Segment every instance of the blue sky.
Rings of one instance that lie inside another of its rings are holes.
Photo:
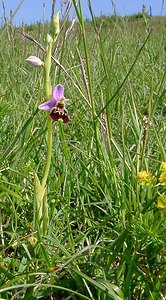
[[[43,18],[43,13],[45,21],[50,19],[51,11],[52,0],[24,0],[24,1],[16,15],[14,19],[14,24],[21,25],[22,21],[27,24],[30,24],[37,21],[41,21]],[[140,12],[144,3],[146,5],[148,12],[151,5],[153,15],[161,15],[161,9],[164,16],[166,13],[166,0],[114,0],[116,8],[117,13],[122,16]],[[101,14],[112,15],[113,11],[111,0],[91,0],[93,8],[94,13],[97,17]],[[9,19],[10,8],[14,12],[17,6],[21,0],[4,0],[6,11],[6,15]],[[88,9],[87,0],[82,0],[82,4],[84,17],[90,18],[90,15]],[[61,6],[60,7],[61,0],[56,0],[55,11],[60,10]],[[0,0],[0,11],[1,25],[2,23],[3,13],[2,2]],[[43,3],[45,3],[45,7],[43,11]],[[162,9],[162,4],[164,1],[163,10]]]

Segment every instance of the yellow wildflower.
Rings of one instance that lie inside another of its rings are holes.
[[[27,238],[29,239],[28,240],[30,244],[34,247],[36,245],[37,241],[36,237],[32,236],[31,236]]]
[[[160,170],[161,170],[165,172],[166,172],[166,162],[162,162],[161,165]]]
[[[146,186],[153,186],[154,182],[155,184],[156,179],[150,172],[144,171],[140,171],[137,175],[137,181],[141,184],[139,185]]]
[[[166,172],[162,172],[160,175],[159,180],[161,184],[161,185],[166,186]]]
[[[163,208],[161,209],[166,208],[166,196],[159,196],[157,199],[157,207],[159,208]]]

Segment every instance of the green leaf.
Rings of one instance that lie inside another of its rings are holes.
[[[46,187],[42,187],[42,186],[38,177],[36,173],[35,172],[34,178],[35,190],[34,209],[34,230],[40,231],[38,232],[42,235],[45,235],[48,227],[48,207],[47,198]]]

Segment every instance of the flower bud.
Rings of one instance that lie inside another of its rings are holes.
[[[41,59],[35,56],[29,56],[26,60],[27,63],[35,67],[38,67],[44,65],[44,62],[40,60]]]
[[[59,11],[53,16],[51,24],[51,33],[54,43],[60,31],[59,24],[59,13],[60,15]]]
[[[49,45],[52,41],[52,38],[50,34],[47,34],[47,42]]]

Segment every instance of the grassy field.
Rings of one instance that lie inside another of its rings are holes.
[[[51,76],[52,87],[60,83],[65,87],[65,97],[70,100],[65,104],[68,111],[70,122],[62,126],[61,122],[53,122],[53,144],[51,165],[47,183],[48,215],[49,223],[44,236],[40,231],[34,229],[34,172],[42,180],[47,153],[47,113],[38,109],[38,105],[46,100],[43,88],[43,69],[33,67],[25,63],[25,59],[32,54],[44,60],[46,55],[36,44],[21,35],[21,28],[15,28],[5,24],[0,31],[0,121],[1,127],[0,152],[0,299],[91,299],[98,300],[117,299],[145,299],[152,300],[165,299],[166,295],[166,216],[165,212],[166,202],[165,179],[166,165],[165,138],[166,133],[165,70],[165,49],[164,38],[166,30],[164,17],[133,16],[128,18],[112,17],[102,17],[95,19],[92,11],[92,21],[83,20],[81,10],[77,9],[78,22],[68,31],[70,21],[61,21],[61,30],[53,49],[52,55],[59,62],[60,66],[52,59]],[[49,30],[49,24],[26,25],[24,31],[46,48],[46,34]]]

